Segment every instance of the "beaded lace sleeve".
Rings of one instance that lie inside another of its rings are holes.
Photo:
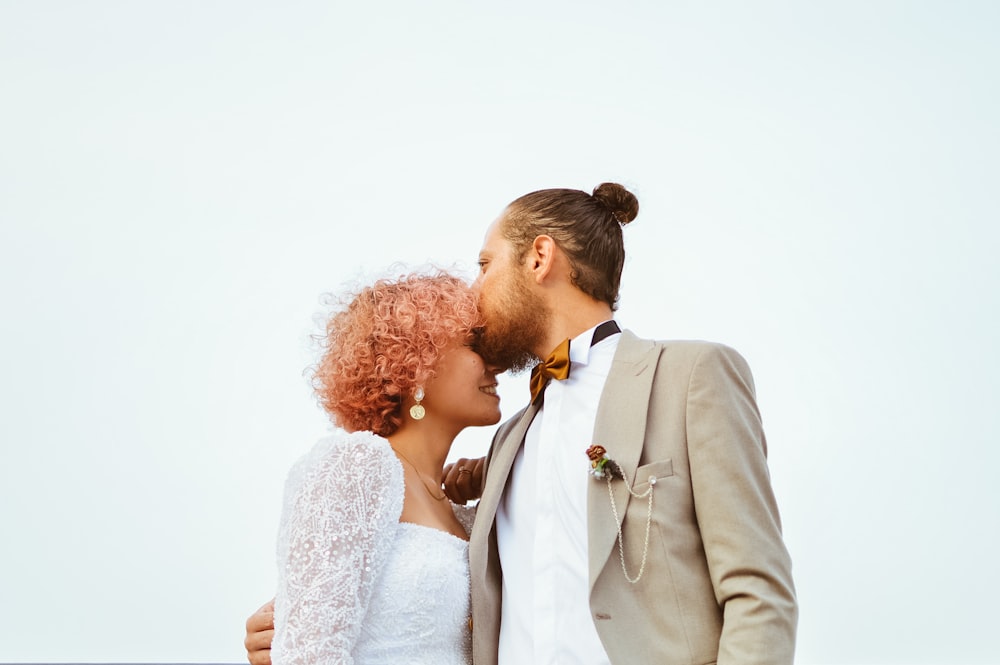
[[[471,535],[476,513],[476,506],[471,506],[455,504],[452,504],[452,509],[457,519],[464,529],[467,535]]]
[[[275,665],[300,665],[354,663],[350,652],[357,641],[376,578],[390,550],[403,506],[403,471],[386,440],[367,431],[324,438],[292,468],[288,478],[277,544],[278,586],[275,602],[275,633],[272,646],[272,659]]]

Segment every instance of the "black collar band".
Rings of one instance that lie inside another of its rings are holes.
[[[594,332],[591,343],[592,347],[601,341],[613,335],[621,332],[621,330],[617,323],[613,320],[609,320],[599,325]]]

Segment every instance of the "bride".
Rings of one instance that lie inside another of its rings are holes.
[[[500,419],[495,373],[471,348],[480,320],[475,295],[461,279],[439,273],[380,280],[347,298],[326,324],[323,355],[314,373],[314,385],[321,404],[340,430],[320,442],[292,468],[287,482],[278,539],[278,587],[274,605],[274,636],[271,655],[274,665],[319,663],[424,663],[465,665],[471,662],[467,541],[473,516],[449,501],[439,485],[443,466],[455,436],[467,426],[492,425]]]

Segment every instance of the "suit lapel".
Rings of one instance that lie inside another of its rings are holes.
[[[598,407],[592,443],[602,445],[608,454],[624,471],[631,486],[635,484],[635,475],[642,453],[650,392],[661,347],[647,340],[641,340],[629,331],[623,331]],[[608,558],[617,536],[618,529],[611,509],[606,481],[594,479],[588,484],[588,542],[590,582],[591,589]],[[613,480],[612,488],[619,515],[623,518],[630,496],[622,480]]]
[[[500,433],[495,443],[496,449],[488,460],[485,483],[482,496],[477,507],[475,527],[470,544],[470,564],[473,568],[473,573],[484,574],[488,557],[489,535],[493,529],[496,512],[514,461],[524,439],[527,430],[538,410],[538,405],[529,405],[523,412],[515,424],[505,433]]]

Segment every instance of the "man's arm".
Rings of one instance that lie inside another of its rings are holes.
[[[247,651],[247,657],[250,665],[271,665],[271,644],[274,634],[274,599],[263,605],[246,620],[246,635],[244,644]]]
[[[725,346],[711,345],[699,355],[690,379],[687,410],[688,446],[695,509],[717,602],[723,610],[723,626],[718,655],[718,664],[749,664],[790,665],[793,661],[797,613],[790,559],[782,539],[780,520],[766,462],[766,446],[749,366],[739,354]]]

